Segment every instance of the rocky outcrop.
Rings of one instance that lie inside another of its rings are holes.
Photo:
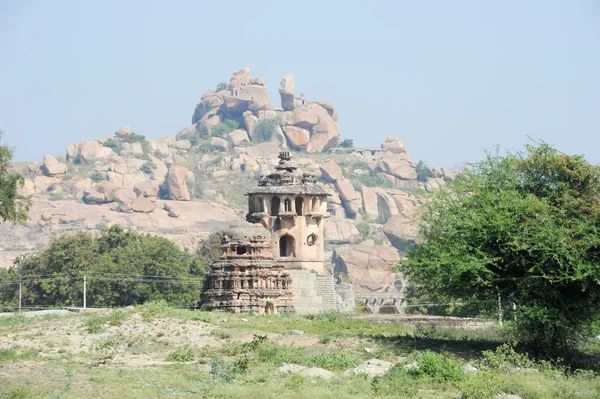
[[[281,104],[282,108],[286,111],[292,111],[294,108],[295,83],[295,79],[293,75],[287,73],[283,78],[280,84],[279,92],[281,97]]]
[[[194,112],[191,125],[181,130],[177,135],[178,140],[212,136],[214,127],[222,122],[233,120],[239,124],[239,130],[245,132],[244,136],[237,130],[226,136],[233,146],[242,146],[260,143],[265,138],[256,130],[261,121],[270,120],[270,140],[283,148],[289,146],[297,151],[319,152],[324,151],[336,145],[339,140],[339,129],[337,125],[337,114],[333,105],[328,102],[307,102],[303,94],[299,98],[295,97],[295,83],[293,75],[286,75],[281,82],[279,91],[281,98],[283,111],[276,111],[271,104],[263,78],[252,78],[248,67],[233,73],[228,86],[220,86],[218,91],[209,90],[204,93]]]
[[[47,176],[56,177],[61,177],[68,171],[67,165],[56,160],[56,158],[51,155],[45,155],[43,158],[42,169]]]
[[[130,206],[133,212],[148,213],[153,212],[157,207],[156,203],[154,202],[148,198],[140,196],[132,202]]]
[[[339,244],[345,243],[349,243],[360,238],[360,233],[356,227],[353,223],[347,220],[335,220],[327,219],[324,224],[324,235],[326,240],[332,243]]]
[[[186,183],[186,176],[188,172],[184,167],[178,166],[172,166],[169,170],[166,181],[165,182],[166,186],[164,190],[167,194],[168,198],[172,200],[183,201],[190,201],[190,195]]]
[[[393,176],[399,179],[406,180],[416,180],[417,178],[416,165],[411,162],[407,153],[395,154],[391,152],[386,152],[378,162],[377,167],[385,173]]]
[[[357,216],[358,212],[361,208],[361,200],[350,181],[346,179],[342,180],[335,181],[335,187],[337,191],[342,202],[344,208],[349,217],[354,218]]]
[[[115,131],[115,136],[121,137],[125,137],[129,135],[131,133],[131,129],[130,126],[125,126]]]
[[[336,275],[345,274],[351,278],[355,286],[355,291],[368,291],[387,292],[400,291],[403,285],[401,276],[394,272],[393,269],[399,261],[399,256],[397,251],[393,248],[378,246],[356,245],[343,245],[334,249],[332,260],[334,264],[334,272]]]
[[[343,174],[342,170],[338,164],[335,161],[331,160],[326,162],[320,166],[321,175],[324,180],[328,182],[334,183],[339,180],[343,180]]]
[[[82,162],[91,163],[97,160],[101,159],[106,158],[114,154],[114,151],[110,148],[104,146],[98,141],[93,140],[79,143],[77,147],[78,152],[77,156]]]
[[[283,126],[283,131],[288,141],[290,148],[301,151],[307,150],[310,139],[310,132],[307,130],[299,127],[293,126]]]
[[[406,147],[403,141],[402,141],[396,137],[387,137],[385,142],[381,144],[381,148],[392,153],[396,154],[407,153]]]
[[[408,248],[409,248],[416,243],[418,231],[418,227],[417,222],[413,219],[400,214],[398,214],[391,218],[384,224],[383,229],[385,235],[393,246],[398,250],[404,252]]]

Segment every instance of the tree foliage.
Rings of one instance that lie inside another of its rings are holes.
[[[276,117],[277,118],[263,119],[258,121],[254,127],[254,133],[259,143],[270,141],[277,128],[281,123],[280,119]]]
[[[11,169],[11,162],[13,155],[13,149],[5,144],[0,144],[0,222],[7,221],[15,223],[26,220],[31,204],[29,200],[17,194],[17,189],[23,186],[24,180],[22,176]],[[2,138],[4,132],[0,131],[0,141]]]
[[[425,182],[430,178],[434,175],[433,174],[431,170],[424,161],[419,161],[416,166],[417,180],[421,182]]]
[[[354,144],[352,139],[345,139],[339,143],[339,147],[346,148],[351,148],[355,145]]]
[[[216,88],[216,92],[219,92],[227,89],[228,88],[228,84],[224,82],[220,82],[222,83],[217,84]]]
[[[22,263],[23,287],[23,302],[28,305],[71,306],[82,306],[83,276],[87,276],[87,306],[103,306],[108,307],[140,304],[150,300],[164,300],[175,306],[187,306],[200,295],[201,284],[206,268],[198,257],[182,250],[165,238],[130,231],[126,232],[120,226],[114,226],[104,231],[96,238],[83,232],[70,237],[63,236],[53,241],[48,249],[32,256],[26,257]],[[7,302],[14,301],[16,286],[8,284],[0,285],[0,298]],[[18,282],[19,270],[11,269],[3,276],[3,281]]]
[[[211,131],[213,136],[218,137],[222,137],[236,130],[239,126],[239,122],[235,120],[231,119],[225,119],[224,121],[217,124],[213,127]]]
[[[431,194],[422,210],[421,245],[408,252],[408,258],[399,268],[415,282],[425,283],[432,291],[450,298],[460,298],[491,302],[499,295],[504,304],[516,304],[514,326],[517,340],[531,345],[543,355],[560,353],[585,335],[594,320],[599,317],[600,300],[600,170],[579,156],[568,156],[545,144],[528,145],[524,152],[500,156],[498,152],[489,154],[485,160],[468,166],[464,173],[441,189]]]

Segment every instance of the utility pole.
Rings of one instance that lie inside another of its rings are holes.
[[[22,312],[22,271],[23,255],[20,256],[19,267],[19,307],[18,309],[20,315]]]
[[[504,326],[503,325],[503,315],[502,306],[501,295],[499,291],[498,292],[498,319],[500,327]]]
[[[86,309],[86,277],[84,274],[83,281],[83,308]]]

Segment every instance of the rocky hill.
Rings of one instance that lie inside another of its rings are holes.
[[[230,81],[204,93],[193,113],[192,124],[173,136],[149,139],[124,126],[109,137],[67,145],[63,156],[45,155],[41,161],[28,164],[23,170],[26,180],[21,193],[33,199],[29,222],[16,226],[0,225],[0,267],[9,267],[20,253],[44,249],[53,237],[82,230],[93,232],[114,224],[169,238],[182,247],[194,250],[199,240],[245,216],[246,210],[245,190],[257,184],[258,176],[266,174],[277,164],[279,150],[291,149],[300,168],[318,176],[330,191],[329,206],[330,217],[325,224],[326,251],[336,272],[345,274],[354,280],[358,290],[393,290],[401,281],[389,270],[401,252],[415,239],[416,223],[411,217],[420,201],[419,193],[442,186],[454,174],[435,168],[430,169],[413,162],[402,140],[390,137],[377,148],[346,148],[337,146],[340,141],[337,112],[331,103],[324,101],[308,102],[303,94],[296,96],[293,75],[286,75],[280,83],[281,110],[271,104],[263,78],[252,78],[247,67],[233,73]]]

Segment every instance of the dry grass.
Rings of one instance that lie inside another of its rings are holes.
[[[503,346],[503,333],[495,329],[472,331],[453,329],[418,329],[398,323],[378,323],[371,320],[352,319],[336,315],[323,315],[314,317],[237,315],[171,309],[159,304],[151,304],[124,311],[114,311],[92,315],[80,314],[28,318],[14,317],[0,319],[0,397],[25,398],[147,398],[151,397],[206,398],[355,398],[390,397],[491,398],[501,393],[516,394],[524,398],[597,398],[600,391],[600,377],[592,371],[571,372],[563,366],[534,361]],[[378,358],[398,365],[382,379],[349,374],[344,371],[369,358]],[[331,380],[278,374],[277,369],[283,361],[331,369],[336,375]],[[414,361],[429,364],[419,373],[408,373],[403,366]],[[467,362],[480,370],[472,374],[461,371]],[[215,362],[220,362],[222,371],[215,375]],[[593,353],[600,352],[597,344],[588,347]],[[305,335],[291,335],[291,330],[302,330]],[[101,327],[90,332],[89,325]]]

